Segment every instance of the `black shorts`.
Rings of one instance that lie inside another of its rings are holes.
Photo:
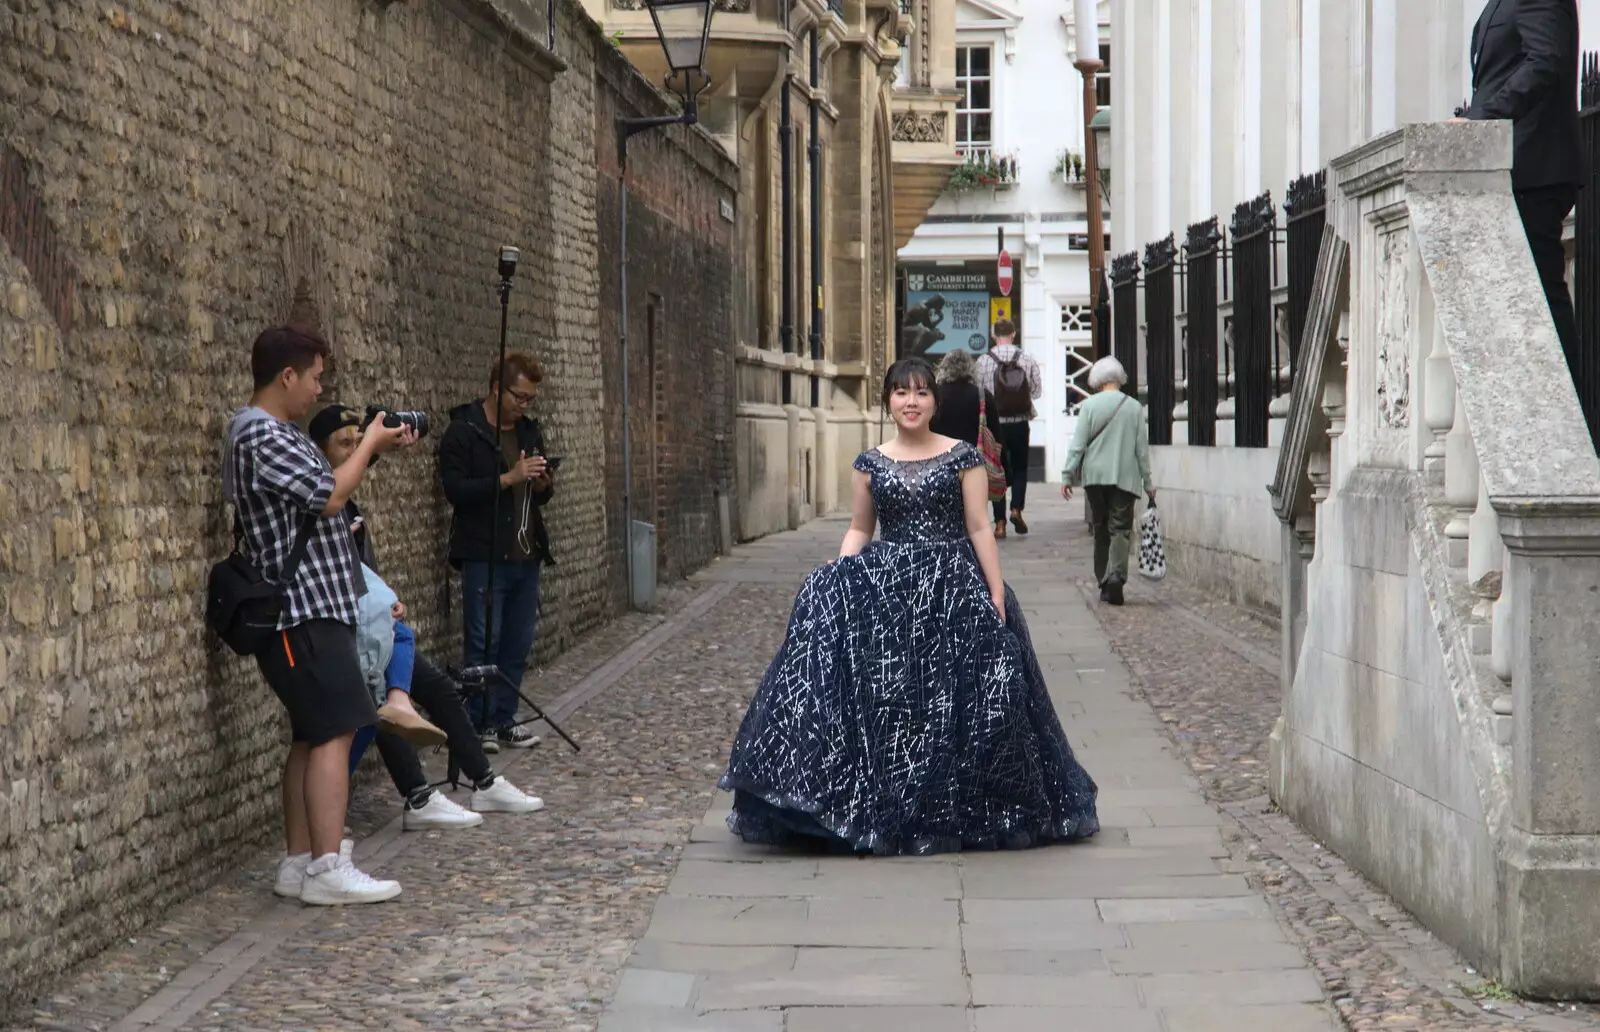
[[[293,741],[318,745],[378,722],[376,707],[367,688],[360,667],[354,628],[338,621],[321,619],[299,624],[279,632],[267,649],[256,656],[260,672],[288,711]]]

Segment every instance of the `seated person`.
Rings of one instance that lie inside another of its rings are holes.
[[[406,802],[404,825],[407,830],[432,827],[468,827],[481,823],[483,812],[527,813],[543,809],[543,800],[520,791],[490,767],[480,739],[464,707],[455,683],[426,657],[416,652],[414,633],[400,620],[406,609],[376,574],[375,548],[355,500],[348,502],[344,515],[350,522],[374,608],[380,613],[387,609],[394,626],[390,652],[375,669],[383,671],[384,705],[399,728],[407,712],[426,724],[411,705],[418,702],[442,729],[452,755],[473,788],[468,811],[430,787],[414,746],[399,734],[380,727],[374,739],[392,780]],[[335,468],[352,455],[360,439],[360,413],[347,407],[335,405],[324,409],[310,422],[309,434]],[[351,758],[352,770],[365,746],[359,736]],[[368,626],[368,598],[361,599],[363,626]]]

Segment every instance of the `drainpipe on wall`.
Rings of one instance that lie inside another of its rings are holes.
[[[791,112],[792,74],[787,70],[792,58],[791,47],[785,46],[785,75],[780,104],[779,138],[780,148],[781,302],[780,337],[783,353],[794,352],[794,254],[792,196],[792,145],[793,129]],[[782,404],[792,404],[792,389],[791,374],[786,370],[781,374]],[[783,0],[786,37],[789,32],[789,14],[790,0]]]
[[[823,288],[822,271],[821,204],[822,180],[820,133],[820,62],[818,29],[814,24],[809,33],[810,53],[810,116],[808,150],[810,169],[810,240],[812,313],[810,339],[810,357],[819,363],[823,357],[822,348]],[[821,403],[821,377],[814,371],[811,377],[811,406],[816,409]]]

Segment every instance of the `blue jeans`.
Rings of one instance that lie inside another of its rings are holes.
[[[385,671],[385,688],[392,690],[397,689],[410,693],[416,657],[416,640],[414,631],[402,622],[396,621],[394,625],[394,637],[392,657]]]
[[[514,721],[519,703],[518,694],[536,638],[541,564],[537,562],[498,562],[495,571],[492,640],[492,654],[485,653],[485,600],[488,566],[485,562],[464,562],[462,568],[464,650],[464,666],[492,664],[499,668],[506,680],[493,679],[489,685],[487,720],[476,700],[468,706],[474,721],[484,720],[485,730],[507,726]]]

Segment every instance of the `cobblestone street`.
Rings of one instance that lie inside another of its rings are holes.
[[[798,579],[835,550],[844,523],[832,519],[754,543],[665,594],[657,614],[624,618],[539,673],[534,693],[583,745],[576,755],[549,734],[542,748],[496,759],[514,782],[545,797],[550,808],[529,817],[493,815],[477,830],[401,834],[398,802],[380,768],[365,771],[352,815],[364,867],[401,880],[406,893],[393,904],[322,911],[272,899],[270,850],[239,857],[238,873],[85,966],[37,1004],[25,1029],[548,1029],[618,1032],[717,1030],[1003,1032],[1074,1028],[1164,1032],[1333,1030],[1402,1028],[1570,1030],[1600,1028],[1595,1012],[1506,1001],[1383,897],[1272,811],[1265,798],[1266,740],[1278,708],[1276,629],[1248,612],[1204,598],[1176,582],[1131,585],[1125,609],[1098,607],[1087,573],[1087,538],[1077,507],[1040,498],[1031,535],[1002,543],[1007,578],[1023,601],[1051,690],[1079,756],[1100,784],[1103,834],[1089,844],[1021,852],[875,861],[778,855],[731,840],[714,783],[749,695],[781,637]]]

